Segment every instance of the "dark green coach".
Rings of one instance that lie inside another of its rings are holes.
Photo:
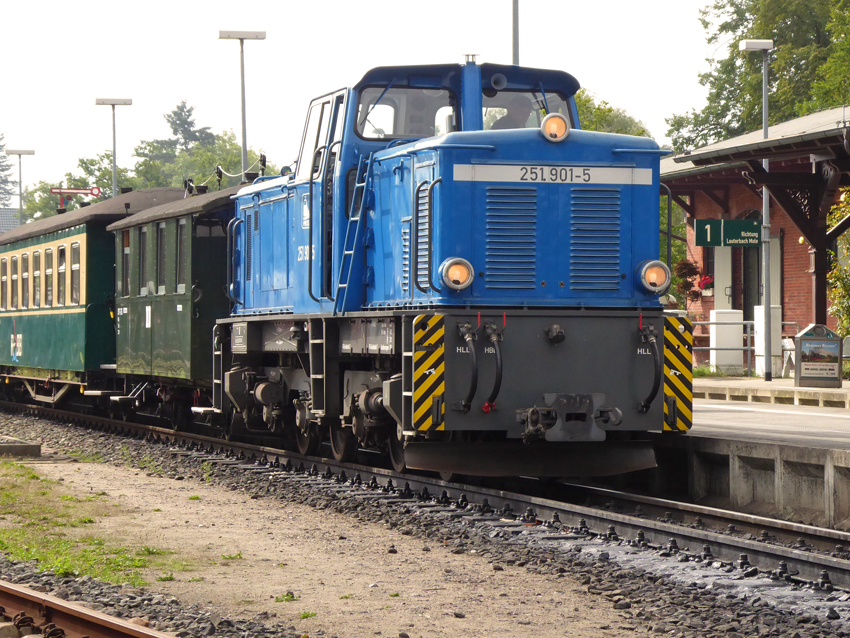
[[[235,204],[231,199],[240,187],[197,195],[154,207],[110,225],[107,230],[115,233],[116,347],[116,373],[141,377],[140,382],[160,383],[160,393],[173,393],[172,385],[200,388],[210,387],[212,372],[212,331],[216,320],[229,314],[229,301],[224,291],[226,280],[226,226],[232,217]]]
[[[113,236],[106,229],[106,225],[154,206],[183,198],[183,188],[156,188],[128,193],[69,212],[30,222],[0,235],[0,375],[7,390],[14,389],[40,402],[57,403],[71,391],[82,392],[89,380],[100,380],[115,361],[113,310],[114,296],[114,262]]]

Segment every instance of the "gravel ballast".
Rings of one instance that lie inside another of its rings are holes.
[[[519,525],[498,525],[470,516],[449,516],[430,505],[395,503],[305,475],[249,472],[225,465],[210,465],[153,444],[28,417],[3,415],[1,432],[60,450],[101,454],[104,464],[39,463],[37,471],[49,477],[66,478],[69,489],[96,489],[112,483],[109,494],[127,493],[116,501],[136,512],[131,521],[98,522],[106,529],[118,524],[144,544],[176,544],[199,564],[226,551],[242,551],[245,559],[207,567],[202,582],[189,582],[199,571],[178,574],[175,582],[153,582],[147,590],[133,590],[84,579],[58,578],[30,563],[0,562],[0,578],[29,586],[183,636],[403,636],[620,636],[652,634],[700,638],[749,636],[850,637],[850,594],[802,584],[788,584],[775,575],[739,568],[682,552],[647,550],[623,540],[607,540]],[[271,599],[290,591],[295,601],[276,603]],[[199,502],[189,503],[187,495],[200,495]],[[316,617],[301,618],[308,608]],[[127,470],[128,466],[158,471]]]

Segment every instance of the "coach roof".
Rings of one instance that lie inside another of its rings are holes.
[[[214,212],[223,207],[236,205],[231,201],[231,196],[236,194],[243,186],[237,186],[222,190],[205,193],[166,203],[144,210],[136,214],[111,224],[106,230],[113,231],[144,225],[151,222],[177,217],[181,217],[188,214],[199,215]]]
[[[26,223],[0,235],[0,245],[4,245],[91,222],[96,220],[106,224],[164,203],[182,200],[184,193],[182,188],[159,187],[131,192],[62,214],[56,215]]]

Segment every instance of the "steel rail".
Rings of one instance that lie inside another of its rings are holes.
[[[45,636],[75,638],[171,638],[173,634],[168,634],[148,628],[99,612],[87,608],[81,605],[0,580],[0,614],[9,622],[13,622],[19,630],[29,626]]]
[[[677,524],[725,529],[730,533],[750,534],[760,538],[762,542],[780,542],[802,545],[826,552],[832,551],[838,544],[850,551],[850,532],[787,521],[682,502],[635,494],[597,487],[571,484],[564,484],[572,500],[584,498],[609,508],[613,506],[625,511],[628,507],[638,512],[640,516],[671,520]],[[734,530],[729,530],[728,525],[734,525]]]
[[[825,571],[835,587],[850,589],[850,561],[805,549],[796,549],[730,534],[728,530],[716,531],[697,525],[688,526],[668,520],[651,520],[642,515],[632,515],[513,492],[474,485],[446,482],[430,476],[410,473],[401,474],[391,470],[303,455],[273,447],[218,439],[208,436],[98,417],[85,416],[37,406],[0,402],[3,407],[103,426],[118,433],[124,432],[178,444],[187,449],[175,453],[217,463],[237,461],[236,468],[266,472],[271,469],[311,475],[316,484],[339,485],[343,476],[348,483],[359,474],[363,489],[370,485],[383,491],[386,499],[436,499],[441,504],[457,508],[456,516],[482,517],[482,512],[509,519],[518,518],[517,524],[546,525],[553,533],[552,540],[563,539],[565,532],[585,528],[590,536],[605,537],[613,530],[620,539],[643,539],[650,547],[665,548],[674,540],[682,552],[700,556],[707,547],[714,559],[737,565],[742,554],[746,554],[751,565],[764,572],[776,571],[783,561],[789,573],[800,580],[821,581]],[[810,534],[825,536],[833,542],[845,538],[841,531],[810,528]],[[665,504],[666,510],[695,511],[700,507],[656,499]],[[735,525],[758,518],[734,512],[725,512]],[[615,494],[625,499],[633,496],[607,490],[609,501]],[[645,505],[652,499],[640,496]],[[767,528],[778,529],[778,524]]]

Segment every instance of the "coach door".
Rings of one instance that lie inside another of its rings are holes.
[[[313,301],[332,300],[333,254],[333,186],[343,127],[344,91],[314,100],[310,107],[293,185],[295,189],[295,208],[301,214],[296,216],[300,224],[296,236],[300,238],[295,249],[295,267],[300,280],[309,281],[309,296]]]

